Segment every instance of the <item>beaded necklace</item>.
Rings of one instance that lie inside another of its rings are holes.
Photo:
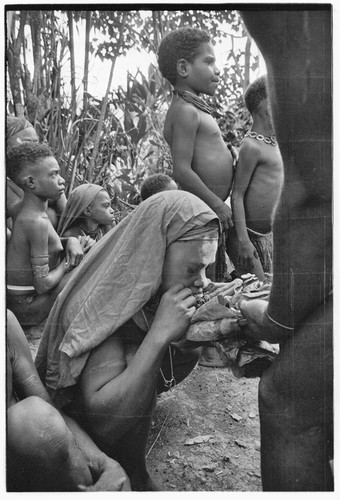
[[[267,136],[265,136],[261,134],[259,134],[253,131],[248,131],[245,135],[244,137],[249,137],[257,140],[262,141],[273,146],[277,146],[278,143],[277,142],[275,138],[275,135]]]
[[[212,113],[212,109],[204,100],[204,99],[189,91],[181,90],[175,90],[172,92],[176,95],[177,95],[187,102],[194,105],[194,106],[202,111],[207,113],[210,114]]]

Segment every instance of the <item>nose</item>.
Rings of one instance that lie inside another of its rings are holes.
[[[220,74],[220,70],[215,64],[215,73],[218,77]]]
[[[205,269],[204,269],[200,271],[200,272],[197,276],[193,284],[195,288],[198,288],[199,292],[208,286],[208,280],[206,276]]]
[[[65,181],[64,178],[62,178],[59,174],[59,184],[61,184],[65,185]]]

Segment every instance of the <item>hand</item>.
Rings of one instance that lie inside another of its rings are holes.
[[[249,239],[248,241],[239,241],[238,258],[236,265],[239,269],[245,272],[252,272],[255,266],[254,263],[254,259],[260,260],[257,251]]]
[[[88,252],[95,243],[96,241],[93,239],[88,235],[86,236],[78,236],[78,241],[79,241],[81,246],[84,253],[85,254]]]
[[[84,253],[81,245],[79,240],[77,238],[73,237],[69,237],[67,240],[65,251],[66,263],[66,265],[71,265],[69,266],[75,267],[79,265],[84,256]]]
[[[164,340],[168,343],[175,341],[182,337],[186,331],[190,323],[190,320],[196,310],[195,306],[196,300],[189,288],[184,288],[183,285],[173,285],[162,297],[160,303],[157,309],[155,317],[150,331],[154,332],[157,337],[163,336]]]
[[[242,328],[242,332],[248,336],[257,340],[265,340],[271,343],[276,343],[280,342],[287,337],[287,332],[282,331],[282,329],[270,321],[266,313],[268,306],[268,302],[260,299],[254,299],[250,300],[242,299],[239,304],[239,308],[246,321],[246,325],[243,325],[243,320],[239,321]]]
[[[234,226],[232,219],[232,212],[230,208],[227,204],[223,203],[219,209],[215,211],[225,231],[226,231]]]
[[[130,482],[123,468],[115,461],[106,456],[104,460],[96,464],[97,470],[91,471],[95,479],[94,484],[90,486],[78,485],[79,491],[84,491],[88,492],[95,491],[131,491],[131,487]]]

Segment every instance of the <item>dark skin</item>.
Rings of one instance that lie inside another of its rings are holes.
[[[8,307],[15,313],[21,324],[29,325],[38,324],[47,317],[56,297],[61,289],[61,282],[65,275],[80,263],[84,255],[81,244],[76,238],[65,238],[61,240],[57,234],[47,214],[48,198],[57,200],[63,195],[65,185],[57,161],[52,157],[47,157],[37,161],[35,165],[31,166],[22,182],[24,190],[24,196],[18,212],[13,218],[13,226],[11,236],[8,242],[6,258],[7,262],[6,276],[9,285],[35,286],[36,294],[32,302],[21,302],[19,298],[8,295]],[[48,266],[48,273],[43,276],[34,275],[33,270],[35,266]]]
[[[268,305],[260,300],[241,303],[240,307],[249,324],[247,333],[255,338],[281,343],[280,355],[261,379],[259,393],[261,432],[262,487],[267,491],[330,491],[334,488],[330,464],[332,457],[333,410],[332,405],[333,362],[332,353],[332,221],[331,62],[330,12],[311,11],[242,12],[247,28],[259,47],[266,61],[272,110],[275,128],[284,164],[285,176],[283,190],[274,223],[274,272],[272,288]]]
[[[8,310],[7,315],[7,469],[8,491],[118,491],[130,489],[129,482],[123,469],[118,464],[101,452],[89,437],[74,420],[58,411],[54,406],[36,371],[25,335],[13,313]]]
[[[208,114],[198,109],[193,105],[174,95],[165,120],[164,129],[164,136],[171,149],[173,164],[173,174],[176,181],[182,188],[194,194],[207,203],[218,216],[225,230],[232,227],[231,210],[229,206],[223,202],[228,198],[231,188],[233,171],[232,165],[233,161],[231,154],[223,140],[221,133],[216,121]],[[181,59],[177,63],[177,79],[174,86],[175,90],[184,90],[196,94],[214,95],[217,87],[220,73],[217,67],[213,46],[209,43],[202,43],[200,54],[191,62]]]

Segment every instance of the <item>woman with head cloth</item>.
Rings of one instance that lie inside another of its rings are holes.
[[[60,218],[57,231],[60,236],[72,236],[76,237],[81,236],[89,236],[93,241],[97,241],[102,238],[107,231],[112,228],[112,224],[114,219],[114,212],[111,206],[111,201],[108,192],[101,186],[91,183],[87,183],[77,186],[70,194],[67,203]]]
[[[187,376],[197,363],[199,351],[191,349],[181,349],[172,344],[184,336],[195,309],[196,297],[208,285],[205,270],[214,261],[219,237],[219,223],[215,213],[201,200],[188,192],[172,190],[160,193],[148,198],[99,241],[84,259],[57,299],[49,316],[36,360],[38,371],[54,401],[86,426],[88,432],[103,451],[120,462],[130,478],[133,490],[156,490],[157,487],[148,474],[145,461],[145,449],[157,393],[167,390]]]
[[[8,116],[6,119],[6,143],[7,149],[18,146],[24,143],[39,143],[39,138],[33,126],[29,121],[22,117],[18,117]],[[23,197],[23,190],[11,180],[7,178],[6,187],[7,194],[6,211],[7,218],[11,218],[17,214],[18,206],[21,202]],[[66,198],[64,193],[59,200],[55,201],[49,200],[48,215],[53,225],[56,229],[58,218],[58,214],[62,212],[66,204]],[[9,221],[8,225],[11,229],[11,224]]]

